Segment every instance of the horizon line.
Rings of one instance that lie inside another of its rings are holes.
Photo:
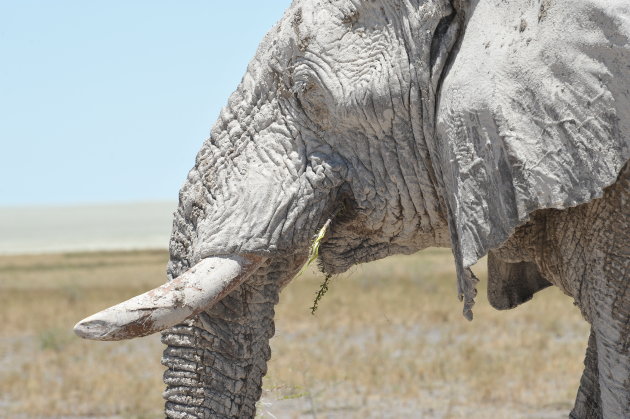
[[[122,206],[131,205],[154,204],[170,204],[174,205],[178,203],[178,198],[171,199],[157,198],[155,199],[119,200],[101,201],[80,201],[58,202],[43,202],[39,203],[35,202],[31,203],[0,203],[0,209],[9,209],[32,208],[38,207],[41,208],[52,208],[75,207],[86,207],[109,206]]]

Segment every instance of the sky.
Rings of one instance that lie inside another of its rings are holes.
[[[241,0],[237,2],[211,0],[161,1],[132,1],[0,0],[0,206],[56,205],[166,200],[174,201],[200,147],[230,94],[237,86],[262,37],[280,19],[291,0]]]

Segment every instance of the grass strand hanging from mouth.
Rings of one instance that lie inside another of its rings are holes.
[[[329,281],[332,276],[332,274],[326,274],[324,281],[320,286],[319,290],[316,292],[316,296],[312,306],[311,308],[310,306],[311,314],[314,315],[318,308],[318,304],[321,299],[326,293],[328,291],[328,287]]]
[[[308,259],[300,271],[297,276],[300,276],[319,256],[319,250],[321,242],[325,236],[328,229],[333,219],[328,219],[326,222],[316,235],[315,235],[310,247]]]
[[[319,249],[322,241],[332,221],[332,217],[326,221],[326,222],[316,235],[315,235],[310,247],[308,259],[300,271],[297,276],[300,276],[319,256]],[[322,297],[325,295],[328,290],[329,279],[333,276],[330,274],[326,274],[324,281],[320,286],[319,290],[316,292],[316,296],[312,307],[310,307],[311,313],[314,315],[318,308],[319,303]]]

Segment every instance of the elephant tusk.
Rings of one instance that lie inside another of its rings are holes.
[[[262,265],[266,258],[249,254],[235,256],[209,257],[202,260],[181,275],[159,287],[99,312],[77,323],[74,328],[74,333],[83,338],[95,340],[121,340],[144,336],[169,328],[210,307],[219,301],[242,283]]]

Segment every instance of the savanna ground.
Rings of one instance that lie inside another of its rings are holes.
[[[283,291],[276,315],[276,335],[272,342],[273,354],[259,407],[259,418],[555,418],[566,417],[573,403],[581,372],[588,329],[571,300],[554,288],[542,291],[534,300],[514,310],[500,313],[490,307],[485,297],[485,263],[480,263],[475,270],[481,279],[473,323],[464,320],[456,294],[452,257],[448,250],[431,249],[414,256],[396,257],[355,268],[351,273],[332,279],[330,291],[324,296],[314,317],[309,310],[323,277],[312,271],[301,275]],[[95,417],[153,418],[162,416],[161,347],[158,335],[125,342],[90,342],[77,339],[70,330],[77,320],[163,282],[167,252],[148,251],[0,257],[0,418]]]

